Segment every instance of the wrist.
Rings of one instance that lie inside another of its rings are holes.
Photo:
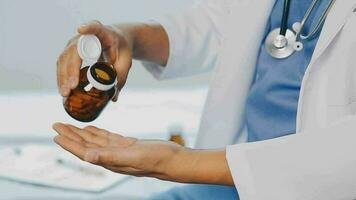
[[[169,41],[167,33],[161,25],[156,23],[135,23],[131,24],[122,24],[114,26],[120,31],[127,41],[130,47],[131,53],[133,58],[139,60],[152,62],[164,66],[167,64],[169,55]]]
[[[134,54],[135,42],[135,26],[137,26],[138,25],[130,24],[117,24],[111,26],[115,31],[119,40],[121,44],[120,44],[121,46],[123,41],[124,41],[131,52],[131,56],[132,55]]]
[[[175,143],[168,142],[168,147],[165,152],[162,148],[160,152],[161,157],[154,168],[155,168],[155,177],[160,179],[172,181],[177,181],[176,177],[177,167],[179,168],[180,165],[182,161],[186,159],[187,150],[186,148]]]
[[[218,184],[225,185],[233,185],[233,181],[231,175],[225,156],[226,155],[225,150],[197,150],[186,148],[182,148],[182,150],[177,152],[172,158],[169,163],[165,168],[165,180],[169,180],[177,182],[190,183]]]
[[[163,159],[164,161],[161,166],[156,169],[160,169],[160,173],[158,173],[162,175],[158,178],[162,179],[176,182],[180,182],[185,183],[192,182],[192,174],[194,174],[196,169],[196,163],[199,162],[199,158],[200,156],[199,151],[179,146],[179,148],[174,151],[170,156],[165,159]]]
[[[234,185],[233,181],[226,157],[226,152],[224,148],[220,150],[197,150],[195,154],[196,160],[194,164],[192,179],[194,183],[205,183],[209,184],[230,185]]]

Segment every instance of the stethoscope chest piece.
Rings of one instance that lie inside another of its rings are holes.
[[[283,59],[287,58],[292,55],[295,51],[299,51],[303,50],[303,45],[302,41],[305,41],[313,39],[321,29],[322,26],[325,21],[327,16],[336,0],[330,0],[327,7],[320,18],[316,24],[307,35],[303,35],[302,31],[312,12],[316,7],[319,0],[313,0],[311,4],[301,22],[297,22],[293,24],[293,31],[288,28],[288,20],[290,5],[291,0],[284,0],[284,5],[282,18],[281,23],[281,28],[274,29],[268,35],[265,41],[265,47],[268,54],[274,58],[279,59]]]
[[[276,28],[278,29],[275,29],[271,32],[268,35],[265,42],[265,47],[268,54],[277,59],[283,59],[288,57],[292,55],[296,50],[296,36],[292,30],[287,29],[285,36],[281,35],[280,34],[280,28]]]

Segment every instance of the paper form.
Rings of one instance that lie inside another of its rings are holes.
[[[55,146],[33,144],[21,145],[23,146],[9,147],[4,149],[0,149],[0,178],[8,179],[20,182],[66,189],[93,192],[101,192],[128,176],[117,174],[98,166],[82,161],[74,156]]]

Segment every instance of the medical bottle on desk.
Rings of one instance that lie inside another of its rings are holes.
[[[64,98],[63,104],[66,111],[70,116],[79,121],[84,122],[90,122],[96,119],[114,96],[116,91],[117,75],[112,65],[108,63],[98,61],[102,53],[101,43],[95,35],[82,35],[78,41],[77,51],[82,60],[82,67],[80,70],[79,83],[77,87],[71,91],[70,95]]]
[[[169,141],[173,142],[182,146],[186,146],[186,143],[184,139],[183,132],[183,128],[182,126],[177,124],[174,124],[169,127],[169,135],[170,133]]]

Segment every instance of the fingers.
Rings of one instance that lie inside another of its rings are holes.
[[[112,46],[107,50],[106,51],[108,55],[106,57],[107,61],[111,64],[113,65],[119,56],[119,51],[117,47],[117,45],[114,45]]]
[[[120,91],[118,86],[115,86],[115,93],[113,98],[112,99],[113,102],[117,102],[118,100],[118,98]]]
[[[89,143],[97,145],[99,147],[103,147],[107,146],[108,142],[108,138],[106,134],[104,134],[103,130],[97,131],[89,131],[86,129],[81,129],[76,127],[72,125],[67,125],[71,130],[80,136],[84,139],[86,143]]]
[[[79,75],[81,64],[81,60],[77,52],[76,44],[70,44],[60,56],[57,62],[57,82],[60,93],[63,96],[68,96],[70,92],[70,90],[75,88],[78,84],[79,80]]]
[[[69,152],[76,156],[80,159],[90,163],[102,166],[112,171],[117,172],[123,174],[131,175],[135,175],[138,176],[142,174],[143,175],[144,174],[134,168],[119,162],[120,161],[114,158],[114,153],[98,148],[86,148],[78,143],[75,142],[62,135],[59,135],[54,138],[55,142],[63,148]]]
[[[80,35],[88,34],[92,34],[96,35],[99,39],[101,43],[104,57],[106,57],[106,61],[114,65],[118,75],[118,82],[117,87],[119,92],[124,85],[125,85],[129,70],[131,66],[132,62],[132,54],[129,48],[126,40],[119,30],[109,26],[104,26],[98,21],[93,21],[81,26],[78,29],[79,35],[72,39],[69,44],[65,51],[60,56],[57,63],[57,69],[58,85],[60,92],[62,96],[67,96],[70,94],[70,90],[74,89],[78,84],[79,80],[79,76],[81,64],[81,60],[77,52],[76,44],[77,40]],[[116,101],[119,93],[117,92],[112,100]]]
[[[63,135],[58,135],[54,138],[54,142],[61,146],[61,147],[74,155],[80,159],[88,162],[95,163],[97,162],[98,158],[98,148],[96,148],[91,145],[84,145],[76,142],[70,139]]]
[[[78,33],[83,35],[86,34],[92,34],[97,35],[101,34],[101,33],[103,29],[103,25],[98,21],[94,20],[95,21],[92,21],[88,23],[81,25],[78,29]]]
[[[66,60],[64,52],[63,55],[62,53],[58,59],[57,64],[57,84],[59,91],[62,96],[68,96],[69,94],[69,87],[68,89],[65,79],[66,81],[66,72],[67,68],[65,67],[66,65]]]
[[[103,26],[99,21],[93,21],[89,23],[81,26],[78,30],[79,34],[94,34],[98,37],[101,42],[103,50],[103,56],[105,60],[111,64],[113,64],[115,69],[117,73],[118,80],[117,89],[115,94],[112,100],[117,102],[119,92],[125,84],[132,62],[132,55],[131,51],[128,46],[127,42],[121,34],[119,30],[118,30],[113,27],[107,26]]]
[[[68,83],[67,83],[70,89],[75,89],[79,82],[79,77],[81,65],[81,59],[77,52],[77,46],[75,45],[74,44],[71,48],[71,59],[67,61],[67,71]]]
[[[98,144],[97,140],[94,140],[94,142],[88,141],[83,137],[87,135],[84,133],[83,134],[84,131],[74,126],[68,124],[66,124],[57,123],[53,125],[54,130],[56,130],[60,135],[68,138],[69,139],[82,144],[83,146],[91,148],[98,148],[103,146],[102,144]],[[86,133],[90,135],[92,133]]]
[[[78,134],[77,133],[80,129],[75,127],[71,125],[67,125],[59,123],[57,123],[53,125],[53,127],[59,134],[54,139],[55,143],[56,143],[66,150],[70,152],[79,158],[86,161],[91,162],[97,162],[98,158],[98,153],[97,153],[101,147],[102,146],[96,145],[98,144],[88,142],[84,142],[84,139]]]
[[[125,84],[128,76],[129,71],[131,67],[132,63],[131,53],[129,51],[125,51],[120,53],[119,58],[115,61],[114,66],[117,74],[118,80],[117,86],[118,90],[119,92]]]
[[[53,125],[54,130],[56,130],[59,134],[79,143],[81,143],[86,146],[89,147],[96,147],[121,146],[121,147],[128,146],[129,141],[131,145],[131,138],[126,138],[118,134],[111,133],[103,129],[100,129],[93,126],[89,126],[82,129],[69,124],[67,124],[57,123]]]
[[[90,163],[106,167],[112,166],[119,170],[118,168],[122,168],[121,171],[116,171],[122,173],[139,174],[130,167],[135,166],[135,163],[139,157],[135,151],[132,152],[129,148],[123,148],[129,146],[125,143],[131,142],[131,143],[136,141],[136,139],[130,138],[126,138],[116,134],[112,134],[102,129],[97,128],[93,126],[89,126],[84,129],[78,128],[72,125],[68,125],[60,123],[56,123],[52,127],[60,134],[54,138],[54,141],[63,148],[76,156],[81,159]],[[103,146],[103,143],[108,143],[108,139],[116,144],[112,146]]]
[[[108,134],[109,132],[103,129],[98,128],[94,126],[88,126],[83,129],[86,130],[99,137],[108,137]]]
[[[93,34],[97,36],[101,43],[103,50],[109,50],[111,46],[117,49],[119,47],[118,43],[118,39],[117,35],[110,26],[105,26],[100,23],[100,22],[95,20],[83,25],[78,28],[78,33],[81,35],[89,34]]]
[[[70,41],[63,53],[59,57],[57,64],[57,81],[59,90],[61,95],[65,97],[69,95],[71,90],[75,88],[78,84],[79,80],[79,76],[81,65],[81,59],[77,51],[77,45],[76,45],[79,35],[70,40]],[[94,34],[98,36],[101,41],[105,34],[102,34],[103,28],[102,24],[98,21],[94,21],[85,26],[81,26],[77,31],[81,34]]]
[[[76,141],[70,139],[66,137],[61,135],[57,135],[54,139],[55,143],[56,143],[66,150],[78,157],[78,158],[83,159],[86,154],[86,149],[81,143],[75,142]]]
[[[84,139],[77,134],[74,133],[69,127],[65,125],[60,123],[57,123],[53,125],[53,129],[60,134],[78,143],[83,143],[84,141]]]
[[[120,57],[119,56],[118,50],[116,50],[115,55],[115,60],[111,60],[114,62],[112,62],[114,66],[115,70],[117,74],[118,83],[119,84],[115,85],[115,93],[112,99],[113,102],[117,102],[118,101],[118,97],[121,89],[125,83],[127,78],[127,75],[124,77],[118,77],[120,76],[117,69],[120,69],[120,65],[118,61],[116,63],[116,58]],[[124,83],[120,83],[122,79],[123,78],[125,78],[125,82]],[[128,75],[128,72],[126,72],[127,73]],[[112,57],[111,59],[113,59]]]
[[[115,62],[118,58],[120,46],[120,42],[118,34],[117,34],[111,26],[104,26],[98,21],[93,21],[86,24],[85,24],[78,28],[78,33],[81,34],[93,34],[97,36],[101,43],[104,52],[103,52],[105,60],[111,64],[114,64]]]
[[[135,138],[125,137],[121,135],[116,133],[112,133],[103,129],[100,129],[96,127],[92,126],[89,126],[84,128],[84,130],[86,130],[92,133],[95,136],[91,136],[95,139],[96,138],[104,138],[100,141],[98,139],[97,143],[100,142],[101,142],[101,146],[104,147],[118,147],[122,148],[127,147],[131,145],[138,140]]]
[[[57,79],[59,91],[62,96],[67,96],[70,94],[70,90],[74,89],[78,84],[79,80],[79,76],[81,65],[81,59],[77,51],[77,47],[76,43],[79,36],[74,37],[76,38],[71,39],[66,49],[60,56],[57,62]],[[81,34],[90,34],[101,35],[103,27],[101,23],[97,21],[94,21],[85,26],[81,26],[77,31]]]
[[[84,142],[83,142],[85,147],[94,148],[99,148],[103,146],[96,143],[93,143],[85,140],[81,135],[82,134],[78,134],[78,132],[80,129],[72,125],[68,124],[67,123],[67,127],[70,129],[72,129],[70,130],[76,133],[74,134],[76,134],[83,139],[83,141],[86,141]]]

